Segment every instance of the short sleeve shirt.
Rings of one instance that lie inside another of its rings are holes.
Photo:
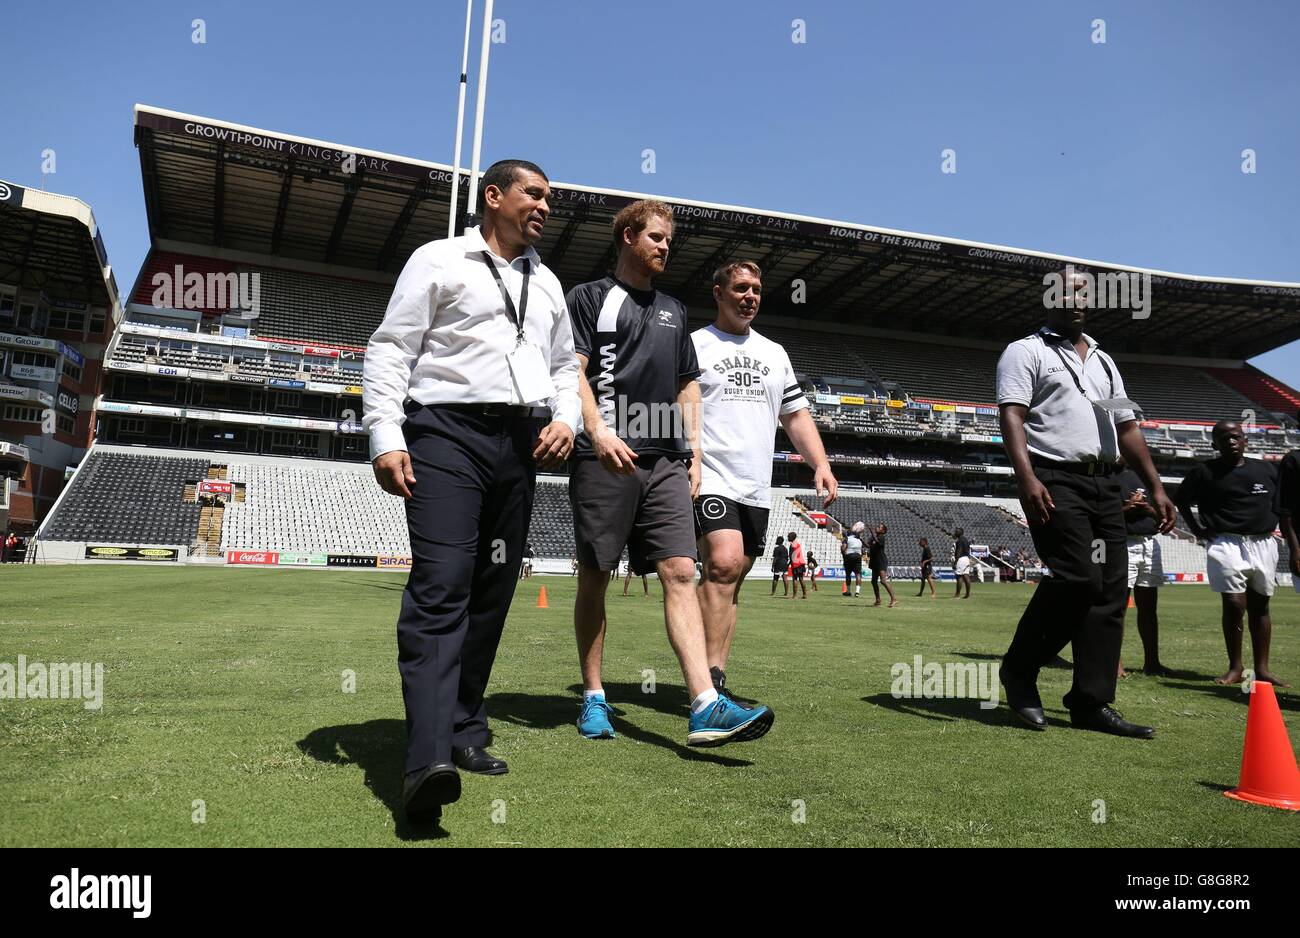
[[[1019,404],[1029,408],[1024,426],[1029,452],[1054,461],[1092,461],[1113,462],[1119,458],[1117,426],[1137,418],[1132,409],[1109,411],[1094,406],[1094,401],[1128,397],[1118,367],[1090,336],[1082,336],[1088,346],[1086,357],[1081,361],[1073,343],[1044,325],[1038,332],[1010,344],[1004,351],[997,366],[997,404]]]
[[[639,456],[665,456],[688,459],[692,454],[686,437],[684,420],[676,403],[681,382],[698,377],[700,370],[687,326],[686,308],[679,300],[655,290],[642,291],[611,277],[573,287],[566,296],[573,327],[575,352],[587,358],[586,374],[603,421]],[[575,439],[574,458],[594,458],[590,437],[584,429]]]
[[[1241,465],[1233,466],[1219,458],[1197,464],[1187,474],[1178,489],[1177,500],[1180,505],[1195,504],[1203,526],[1213,535],[1225,534],[1264,535],[1272,533],[1277,526],[1279,497],[1275,465],[1247,457]]]
[[[691,334],[699,364],[702,405],[700,432],[702,456],[701,494],[723,496],[752,507],[769,508],[772,461],[779,418],[809,406],[784,348],[751,329],[746,335],[733,335],[710,325]]]

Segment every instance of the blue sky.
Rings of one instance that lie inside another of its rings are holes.
[[[1300,58],[1295,53],[1300,5],[1290,2],[1023,2],[990,4],[732,0],[657,3],[497,0],[506,42],[493,45],[484,142],[484,162],[513,154],[536,160],[557,180],[780,210],[1203,275],[1300,281]],[[0,84],[0,178],[39,188],[42,149],[54,148],[58,165],[45,188],[80,197],[93,207],[123,289],[132,282],[148,246],[138,159],[131,137],[131,105],[137,101],[284,132],[428,159],[450,162],[463,28],[464,0],[356,4],[148,0],[126,4],[45,2],[6,10],[6,80]],[[1300,342],[1256,359],[1256,364],[1300,387]],[[940,150],[956,150],[957,174],[940,173]],[[1257,173],[1241,173],[1242,149],[1257,153]],[[206,44],[191,42],[191,20],[206,21]],[[642,150],[655,149],[656,174],[642,173]],[[806,23],[806,43],[791,42],[795,19]],[[1091,42],[1096,19],[1105,21],[1106,43]]]

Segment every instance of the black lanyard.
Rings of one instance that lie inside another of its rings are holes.
[[[1050,346],[1060,359],[1062,364],[1069,373],[1081,395],[1087,398],[1087,394],[1082,384],[1081,380],[1068,363],[1060,349],[1059,343],[1052,343]],[[1108,377],[1110,388],[1110,397],[1114,398],[1114,379],[1110,367],[1098,352],[1097,354]],[[1083,364],[1086,369],[1086,358]]]
[[[523,281],[520,304],[516,313],[516,307],[501,277],[491,256],[486,250],[481,253],[499,288],[509,316],[517,331],[517,342],[522,345],[525,341],[523,325],[527,310],[530,278],[530,262],[526,257],[523,262],[524,266]]]

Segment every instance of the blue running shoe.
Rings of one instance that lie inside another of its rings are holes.
[[[613,711],[603,696],[593,696],[584,700],[580,716],[577,722],[580,733],[585,737],[591,739],[612,739],[616,736],[609,718]]]
[[[755,740],[766,734],[774,722],[774,713],[768,706],[760,705],[748,709],[740,706],[728,697],[721,694],[714,703],[700,713],[691,715],[687,740],[690,746],[717,746],[728,742]]]

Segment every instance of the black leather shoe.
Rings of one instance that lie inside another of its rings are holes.
[[[1124,737],[1147,739],[1154,737],[1156,731],[1154,727],[1140,725],[1128,722],[1116,711],[1107,704],[1090,711],[1071,711],[1071,723],[1073,727],[1098,731]]]
[[[484,748],[478,747],[465,747],[463,748],[453,748],[453,760],[455,765],[469,772],[482,775],[496,775],[505,774],[509,771],[507,762],[492,755]]]
[[[449,763],[433,763],[421,770],[407,774],[404,781],[403,804],[408,818],[414,823],[426,823],[438,820],[441,815],[441,806],[458,800],[461,793],[461,780],[455,766]]]
[[[1008,706],[1021,724],[1038,731],[1046,731],[1047,723],[1041,701],[1038,696],[1036,687],[1030,682],[1021,680],[1017,676],[1009,674],[1004,670],[999,674],[1006,690]]]
[[[1039,706],[1023,706],[1019,707],[1011,706],[1012,711],[1021,723],[1031,729],[1044,732],[1048,727],[1043,708]]]

